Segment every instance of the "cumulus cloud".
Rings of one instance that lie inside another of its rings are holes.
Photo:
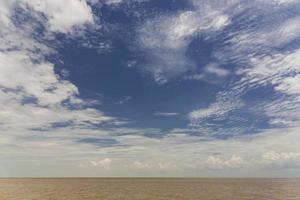
[[[262,155],[263,160],[267,161],[271,161],[271,162],[275,161],[288,160],[298,160],[300,157],[300,153],[278,153],[274,151],[271,151],[266,153]]]
[[[71,31],[74,27],[83,25],[89,23],[93,23],[93,15],[91,9],[88,5],[85,0],[67,0],[63,1],[57,0],[22,0],[22,2],[29,6],[34,10],[42,13],[46,15],[47,19],[48,26],[51,31],[66,33]]]
[[[300,167],[300,154],[299,152],[279,153],[275,151],[270,151],[263,154],[261,162],[263,166],[268,168],[275,169],[282,169],[286,170],[291,169],[296,169]]]
[[[53,64],[46,62],[37,63],[33,63],[31,59],[25,52],[15,51],[9,51],[7,52],[0,52],[0,69],[1,73],[0,78],[1,79],[0,84],[3,88],[14,90],[16,91],[21,90],[29,97],[36,99],[39,105],[47,105],[58,104],[67,99],[71,99],[75,97],[78,92],[77,88],[69,82],[60,80],[55,73]]]
[[[94,161],[95,160],[90,161],[91,165],[95,166],[96,167],[100,167],[106,169],[110,169],[112,161],[111,159],[107,158],[106,158],[102,160]]]
[[[211,156],[204,162],[203,167],[209,169],[216,170],[240,168],[258,168],[265,169],[263,168],[275,170],[281,169],[286,170],[291,169],[295,169],[299,168],[300,164],[300,154],[299,152],[279,153],[275,151],[267,151],[269,152],[262,153],[262,155],[251,156],[248,160],[244,160],[243,158],[239,156],[233,155],[229,158],[221,158],[217,156]]]
[[[15,2],[16,1],[4,0],[0,2],[0,12],[1,10],[0,18],[1,22],[5,25],[7,25],[11,23],[10,18],[10,13],[11,15],[10,10],[12,9]]]
[[[32,9],[36,12],[41,12],[46,15],[49,26],[49,31],[55,31],[65,33],[76,27],[92,21],[93,17],[90,9],[85,1],[71,0],[64,2],[56,1],[23,0],[21,1],[5,1],[0,3],[0,8],[2,11],[0,24],[1,28],[0,33],[1,37],[0,54],[0,103],[3,107],[0,112],[1,129],[10,131],[15,130],[21,131],[33,129],[45,129],[55,127],[55,124],[64,124],[68,126],[80,126],[85,127],[113,119],[106,116],[99,111],[86,107],[88,103],[82,100],[77,97],[79,93],[77,87],[69,81],[61,79],[55,72],[53,64],[45,60],[46,55],[55,54],[55,51],[42,42],[35,39],[32,35],[35,31],[34,22],[29,22],[24,26],[16,26],[13,16],[15,11],[14,7],[28,5],[22,9]]]
[[[138,161],[135,161],[133,164],[133,166],[137,168],[138,169],[143,169],[151,167],[148,165],[150,164],[144,164]]]
[[[162,170],[166,170],[175,169],[177,168],[176,164],[174,164],[170,162],[166,162],[150,163],[145,163],[138,161],[134,161],[132,166],[137,169],[140,170],[148,170],[153,171],[160,170],[158,171]]]
[[[299,159],[299,154],[294,152],[299,152],[299,146],[297,142],[299,128],[293,128],[284,133],[280,129],[266,130],[257,135],[247,136],[247,135],[230,138],[226,140],[210,139],[206,137],[196,136],[185,134],[189,130],[178,130],[180,133],[169,135],[159,139],[147,138],[140,136],[123,137],[119,138],[120,142],[132,147],[135,146],[131,151],[134,155],[131,167],[134,168],[147,171],[154,171],[159,169],[159,163],[164,164],[170,163],[176,166],[175,170],[187,170],[191,172],[197,171],[204,174],[208,171],[214,171],[216,174],[225,170],[233,173],[237,170],[241,172],[245,175],[251,176],[250,171],[254,169],[262,171],[271,169],[277,169],[284,170],[284,167],[278,168],[278,166],[296,166],[295,164]],[[149,155],[148,159],[143,159],[136,162],[135,158],[145,154]],[[266,171],[265,175],[271,175]],[[279,152],[289,152],[287,153],[277,153]],[[282,162],[286,164],[277,164]],[[276,149],[275,153],[273,149]]]
[[[231,168],[241,167],[242,166],[246,164],[242,157],[234,155],[232,155],[230,159],[224,160],[218,157],[212,156],[209,157],[205,163],[205,166],[209,168],[216,169]]]

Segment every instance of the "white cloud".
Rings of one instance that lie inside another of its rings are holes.
[[[267,2],[268,3],[273,3],[281,5],[290,4],[298,1],[296,0],[272,0]],[[266,2],[262,0],[258,0],[258,1],[262,1],[262,2],[266,3]]]
[[[298,126],[300,109],[299,104],[299,88],[298,86],[300,69],[299,62],[299,48],[295,45],[299,38],[299,14],[285,15],[281,9],[293,6],[289,3],[298,3],[295,1],[277,1],[275,6],[273,3],[256,1],[257,2],[245,3],[241,2],[236,11],[238,13],[248,9],[247,18],[235,17],[236,26],[225,31],[221,39],[222,43],[221,48],[217,49],[213,54],[215,59],[220,63],[233,63],[235,67],[233,70],[237,75],[241,77],[239,81],[233,81],[226,86],[223,91],[218,92],[216,102],[210,105],[205,108],[193,111],[189,115],[192,124],[195,124],[195,119],[205,119],[211,117],[225,117],[231,111],[238,109],[244,109],[252,112],[256,115],[265,116],[269,117],[269,123],[273,125]],[[245,94],[252,90],[267,86],[274,89],[273,96],[266,100],[259,102],[255,102],[255,107],[249,103],[243,104]],[[263,20],[260,24],[256,23],[256,10],[261,4],[265,13],[261,13]],[[290,50],[278,50],[295,41]],[[229,13],[229,18],[234,18],[235,16],[231,8],[225,13]],[[194,78],[205,79],[203,74],[199,74]],[[207,4],[202,0],[199,4],[203,6]],[[198,126],[205,125],[198,120]],[[215,2],[220,6],[223,2]],[[224,98],[217,98],[220,94]],[[196,5],[198,1],[193,1]],[[255,20],[251,21],[251,16]],[[270,19],[266,16],[272,16]],[[249,105],[244,108],[243,105]],[[224,71],[223,76],[227,73]],[[247,23],[251,23],[248,27]],[[274,98],[277,94],[278,98]]]
[[[259,85],[269,84],[268,83],[276,85],[286,78],[289,78],[291,73],[297,73],[300,71],[299,60],[300,50],[297,50],[285,53],[280,53],[274,54],[270,56],[266,55],[262,55],[257,57],[253,57],[250,61],[251,67],[240,71],[240,73],[245,75],[249,79],[250,83],[255,82]]]
[[[123,0],[106,0],[105,3],[109,5],[112,4],[118,4],[123,2]]]
[[[117,137],[118,141],[121,145],[116,147],[98,148],[90,144],[86,144],[75,142],[79,139],[89,137],[99,138],[104,137],[108,139],[113,132],[105,130],[83,130],[79,129],[73,130],[71,135],[69,129],[65,129],[47,132],[50,134],[42,134],[37,137],[36,132],[25,131],[23,135],[3,132],[0,142],[1,146],[1,154],[2,163],[9,162],[18,157],[29,159],[31,167],[36,163],[46,168],[45,174],[53,174],[54,169],[60,170],[64,167],[70,170],[70,164],[76,164],[89,162],[84,167],[78,168],[72,174],[76,176],[79,173],[83,175],[105,176],[114,175],[131,176],[144,175],[195,176],[195,174],[204,176],[211,173],[213,168],[213,175],[217,176],[223,174],[224,170],[232,175],[237,175],[238,171],[241,175],[250,176],[255,176],[254,170],[262,172],[264,176],[274,176],[274,173],[270,175],[270,169],[275,170],[285,170],[284,166],[298,170],[297,164],[300,154],[292,152],[300,152],[298,141],[299,141],[299,128],[292,129],[279,129],[267,130],[258,135],[239,136],[225,140],[219,140],[185,134],[173,134],[165,136],[159,139],[149,138],[143,136],[147,130],[141,135],[127,135]],[[52,164],[50,170],[47,162],[60,164],[56,166]],[[281,159],[289,159],[280,164],[278,157]],[[275,156],[266,153],[276,151]],[[100,154],[104,159],[98,159]],[[134,132],[134,130],[126,130],[129,132]],[[96,166],[92,168],[86,168],[89,166]],[[116,134],[121,130],[115,130]],[[14,144],[13,147],[6,144]],[[104,172],[103,169],[111,169]],[[276,162],[271,160],[275,160],[271,157],[275,157]],[[137,132],[143,132],[142,129]],[[9,169],[13,173],[13,169]]]
[[[170,162],[167,162],[163,163],[158,163],[158,168],[162,170],[176,169],[177,167],[177,165]]]
[[[65,33],[72,31],[74,27],[83,25],[87,23],[93,23],[93,15],[91,9],[88,5],[85,0],[66,0],[62,1],[58,0],[21,0],[26,4],[36,11],[41,12],[47,16],[48,22],[49,30],[56,32],[60,32]]]
[[[219,169],[219,171],[228,170],[234,173],[237,169],[246,175],[250,175],[250,170],[263,170],[267,167],[273,169],[278,169],[278,165],[272,164],[269,160],[275,157],[278,161],[284,159],[290,160],[283,162],[290,164],[299,159],[299,154],[291,152],[299,152],[298,138],[299,138],[298,132],[299,128],[291,129],[278,129],[266,130],[257,135],[250,135],[239,136],[225,140],[210,139],[207,137],[196,136],[184,134],[187,130],[181,130],[182,134],[173,134],[160,139],[145,138],[140,136],[124,138],[124,137],[119,138],[120,142],[129,146],[136,147],[130,151],[134,154],[133,158],[140,157],[141,161],[133,162],[133,167],[149,171],[158,169],[158,163],[171,163],[175,165],[177,170],[195,170],[206,173],[206,170]],[[291,153],[280,153],[270,154],[274,149],[278,152],[289,152]],[[144,159],[145,152],[147,152],[148,158]],[[265,175],[269,175],[266,170]]]
[[[295,94],[299,95],[300,91],[300,84],[299,86],[300,80],[300,76],[299,74],[293,77],[288,77],[283,79],[281,83],[277,86],[276,85],[275,89],[284,93],[291,94],[291,95]]]
[[[298,103],[300,97],[300,93],[298,85],[300,80],[298,75],[300,72],[299,57],[300,59],[300,50],[290,51],[292,52],[274,54],[271,56],[262,56],[257,58],[255,57],[251,59],[251,67],[240,72],[245,76],[245,80],[248,85],[253,85],[257,87],[261,86],[270,85],[274,87],[274,90],[284,95],[284,96],[275,100],[263,103],[260,106],[264,113],[273,119],[272,122],[279,122],[288,125],[294,124],[295,126],[300,120],[299,115],[300,111],[300,107]]]
[[[134,167],[138,169],[146,169],[150,168],[150,165],[149,164],[145,164],[138,161],[135,161],[133,164]]]
[[[154,163],[156,162],[152,163],[145,163],[138,161],[134,161],[132,166],[137,169],[140,170],[149,170],[151,171],[164,170],[162,171],[167,170],[175,169],[177,168],[176,164],[174,164],[170,162],[160,162]]]
[[[185,73],[190,70],[194,70],[196,67],[192,60],[189,59],[186,55],[187,48],[194,36],[203,34],[204,35],[208,35],[213,32],[219,31],[230,24],[229,16],[211,8],[206,10],[183,11],[175,15],[160,16],[145,22],[138,30],[139,35],[138,44],[145,52],[149,62],[145,67],[145,69],[153,74],[154,80],[160,83],[165,83],[169,79]]]
[[[186,78],[184,79],[191,80],[203,80],[211,83],[218,82],[218,79],[221,79],[229,75],[230,73],[230,71],[219,66],[218,64],[214,63],[210,63],[203,68],[202,73],[195,73],[191,75],[186,76]],[[212,76],[214,77],[213,79],[212,81]]]
[[[66,101],[71,105],[75,106],[84,104],[84,102],[76,97],[78,93],[76,86],[67,81],[60,80],[60,79],[55,73],[52,64],[46,62],[38,63],[34,63],[26,53],[21,51],[11,51],[9,52],[0,52],[0,95],[1,93],[0,103],[5,106],[0,112],[0,119],[3,124],[2,127],[9,127],[14,129],[22,127],[25,128],[45,128],[50,126],[54,123],[70,123],[70,125],[82,125],[95,124],[110,120],[110,118],[105,116],[99,111],[92,109],[76,109],[70,110],[62,103]]]
[[[96,167],[100,167],[106,169],[110,169],[112,162],[112,160],[108,158],[104,158],[106,159],[96,161],[92,160],[94,161],[90,161],[91,164]]]
[[[162,30],[166,37],[164,40],[165,45],[173,49],[180,48],[184,47],[189,44],[190,40],[187,40],[195,34],[208,31],[209,32],[216,31],[220,30],[225,27],[230,23],[228,16],[222,14],[214,10],[210,10],[203,14],[198,11],[185,11],[181,13],[176,16],[172,16],[165,19],[165,21],[162,21]]]
[[[14,7],[21,6],[25,4],[37,11],[43,12],[48,18],[49,25],[51,30],[64,32],[69,31],[75,26],[81,26],[91,18],[86,16],[86,11],[90,11],[85,1],[76,0],[58,1],[21,0],[23,1],[1,1],[0,5],[0,9],[4,11],[1,15],[1,19],[6,19],[0,21],[0,89],[0,104],[5,105],[0,112],[0,129],[20,132],[32,129],[47,129],[56,123],[63,124],[67,126],[74,126],[87,127],[113,119],[92,108],[86,108],[89,103],[78,98],[78,90],[76,86],[67,80],[63,80],[55,73],[53,64],[45,60],[45,56],[56,53],[53,49],[31,37],[35,30],[32,21],[23,26],[15,26],[12,18],[15,12]],[[25,6],[24,9],[29,9]],[[92,16],[92,13],[87,14]],[[68,107],[75,107],[71,109]],[[71,13],[76,12],[77,14]]]
[[[226,113],[226,110],[223,110],[223,106],[222,108],[220,107],[213,106],[209,108],[205,108],[193,111],[189,114],[190,119],[195,120],[202,118],[206,118],[211,116],[214,115],[222,114]]]
[[[271,161],[271,162],[275,161],[288,160],[296,160],[300,159],[300,152],[298,153],[278,153],[274,151],[270,151],[262,155],[263,160],[267,161]]]
[[[257,155],[258,156],[253,156],[246,161],[246,160],[239,156],[233,155],[229,158],[222,158],[214,156],[211,156],[204,162],[203,167],[205,168],[212,169],[216,169],[220,170],[234,168],[245,168],[249,169],[258,168],[263,168],[275,170],[282,169],[286,170],[292,168],[296,169],[300,167],[300,153],[296,153],[292,152],[288,153],[279,153],[275,151],[269,151],[264,153],[263,153],[261,157]]]
[[[196,74],[190,75],[185,78],[188,80],[204,80],[205,76],[203,73],[199,73],[201,74]]]
[[[11,15],[10,10],[12,9],[15,2],[14,0],[2,0],[0,3],[0,20],[3,24],[7,25],[11,23],[10,18],[10,13]]]
[[[221,158],[213,156],[210,156],[205,163],[205,167],[215,169],[232,168],[242,167],[242,166],[246,164],[242,157],[234,155],[232,155],[229,159],[225,160],[221,159]]]
[[[298,169],[300,166],[300,152],[294,153],[295,152],[283,153],[279,153],[275,151],[271,151],[264,153],[262,156],[261,164],[265,167],[273,169],[282,169],[286,170],[291,169]]]
[[[0,52],[0,85],[5,88],[15,90],[21,90],[29,97],[36,98],[40,105],[45,105],[58,104],[67,99],[74,98],[76,94],[78,94],[77,88],[69,82],[65,81],[60,81],[57,75],[55,75],[54,68],[53,64],[45,62],[41,63],[33,63],[30,57],[23,52],[15,51],[10,51],[8,52]]]
[[[224,77],[228,75],[229,73],[229,71],[223,68],[222,68],[216,64],[214,63],[210,63],[212,64],[207,65],[204,70],[205,72],[213,74],[219,77]]]
[[[169,112],[155,112],[154,115],[160,116],[171,117],[181,115],[179,113]]]
[[[128,96],[123,97],[120,101],[119,101],[114,104],[120,105],[118,104],[122,104],[132,99],[132,97]]]
[[[298,38],[300,34],[300,16],[296,16],[296,17],[291,18],[287,20],[282,24],[280,25],[279,30],[276,35],[275,37],[277,36],[281,42],[281,43],[285,43],[293,40],[294,39]]]
[[[104,3],[111,6],[117,6],[124,3],[139,2],[145,2],[149,0],[104,0]],[[89,0],[89,2],[99,2],[99,0]]]
[[[198,125],[196,124],[202,121],[200,120],[203,120],[214,117],[215,118],[221,117],[231,111],[241,106],[241,103],[237,102],[232,102],[226,98],[222,98],[222,96],[220,95],[217,101],[206,108],[203,108],[196,110],[193,111],[188,114],[188,118],[191,120],[193,125]]]

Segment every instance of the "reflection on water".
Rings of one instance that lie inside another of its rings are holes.
[[[129,178],[123,179],[98,179],[93,179],[0,179],[0,199],[3,200],[91,200],[300,200],[300,179],[203,179],[160,179],[156,178],[150,179],[133,179]]]

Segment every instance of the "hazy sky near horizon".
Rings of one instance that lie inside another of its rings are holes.
[[[0,176],[165,176],[300,176],[300,0],[214,0],[4,0],[0,0]]]

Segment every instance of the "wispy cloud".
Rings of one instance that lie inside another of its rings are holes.
[[[188,71],[195,70],[197,65],[186,55],[188,46],[196,35],[208,35],[212,32],[219,31],[230,24],[230,19],[227,15],[212,8],[208,8],[200,11],[198,10],[182,11],[177,14],[169,15],[162,15],[146,21],[138,30],[139,37],[138,42],[139,47],[145,52],[147,60],[144,69],[152,73],[154,80],[159,83],[165,83],[170,79],[186,73]]]
[[[279,52],[277,49],[299,40],[298,23],[299,14],[295,14],[290,16],[281,14],[285,12],[286,6],[296,6],[294,1],[281,1],[274,4],[264,4],[263,9],[265,13],[261,12],[255,13],[257,7],[262,3],[258,1],[248,4],[239,3],[238,13],[243,10],[248,10],[242,14],[230,16],[230,18],[234,18],[235,24],[224,31],[222,38],[222,47],[214,52],[215,59],[219,62],[233,65],[236,75],[240,77],[239,80],[231,81],[223,90],[218,93],[215,103],[201,109],[195,110],[188,115],[192,125],[198,124],[199,127],[208,126],[210,127],[217,126],[216,120],[212,120],[208,123],[206,119],[226,118],[228,115],[236,110],[247,110],[258,115],[257,110],[260,110],[260,116],[266,116],[270,119],[269,124],[270,126],[274,125],[297,126],[299,120],[295,113],[298,113],[298,76],[299,71],[298,60],[299,56],[298,45],[294,45]],[[255,103],[255,107],[249,106],[249,102],[245,102],[245,96],[250,92],[258,88],[268,87],[273,88],[274,92],[270,99]],[[251,16],[255,19],[260,16],[266,19],[259,25],[256,20],[252,20],[246,16]],[[213,68],[207,71],[215,72],[220,75],[227,74]],[[266,13],[273,13],[272,18],[267,17]],[[252,24],[248,26],[242,25],[247,23]],[[230,116],[227,120],[231,120]],[[276,18],[276,23],[273,22]]]
[[[214,63],[212,63],[208,65],[204,68],[204,71],[207,73],[213,74],[219,77],[224,77],[228,75],[229,73],[229,71],[227,70],[222,68],[216,64]]]
[[[179,113],[171,112],[155,112],[154,115],[159,116],[172,117],[181,115]]]
[[[119,101],[114,104],[122,104],[132,99],[133,98],[129,96],[125,96],[127,97],[124,97]]]

